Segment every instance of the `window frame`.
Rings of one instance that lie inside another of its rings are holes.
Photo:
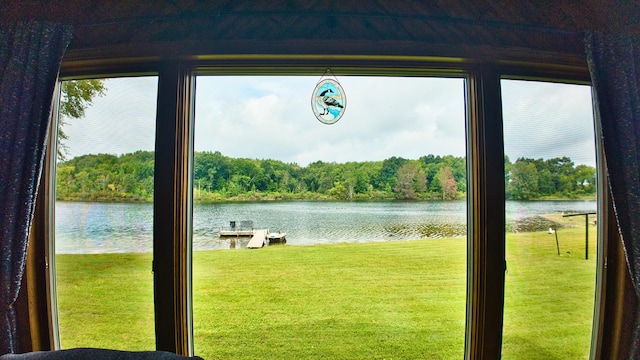
[[[468,207],[466,324],[465,329],[465,359],[499,358],[501,353],[505,265],[505,212],[502,110],[500,80],[506,78],[589,84],[590,80],[586,65],[545,62],[476,61],[467,59],[403,56],[325,55],[267,55],[221,55],[159,61],[155,59],[136,59],[72,61],[63,62],[60,79],[148,75],[158,75],[154,192],[154,217],[153,254],[156,349],[187,355],[193,355],[193,332],[191,308],[191,238],[194,93],[195,75],[203,73],[258,75],[320,74],[329,66],[335,74],[395,76],[453,76],[466,78],[466,113]],[[55,201],[55,143],[50,141],[34,219],[32,237],[27,272],[29,286],[30,316],[33,350],[59,349],[55,311],[55,264],[51,255],[53,231],[53,205]],[[595,358],[620,351],[612,333],[620,329],[623,312],[620,295],[625,268],[618,243],[606,240],[615,234],[615,221],[610,219],[610,206],[601,146],[597,139],[598,187],[598,224],[598,251],[595,302],[590,357]],[[55,139],[55,126],[51,126],[49,139]],[[609,260],[606,253],[618,254]],[[614,304],[613,310],[606,306],[607,302]]]

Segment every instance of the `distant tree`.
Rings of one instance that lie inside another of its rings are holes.
[[[397,172],[395,184],[393,189],[397,198],[410,200],[411,199],[417,199],[417,194],[426,190],[426,176],[416,164],[412,162],[407,162],[399,168]]]
[[[69,136],[64,132],[63,127],[68,124],[68,119],[77,119],[81,118],[85,115],[85,111],[92,103],[95,97],[104,95],[106,90],[103,80],[94,79],[90,80],[86,80],[66,81],[62,82],[61,91],[61,96],[58,125],[57,152],[58,161],[65,161],[68,153],[68,149],[65,143]]]
[[[443,167],[437,172],[436,177],[439,182],[441,186],[442,200],[453,199],[456,197],[458,188],[451,168],[447,166]]]
[[[395,187],[396,183],[396,176],[398,171],[401,166],[410,161],[401,157],[396,157],[394,156],[384,160],[376,181],[375,186],[377,185],[378,189],[383,190],[387,189],[390,191]]]
[[[544,168],[542,169],[538,169],[538,190],[541,195],[552,195],[556,193],[556,189],[554,181],[554,176],[548,168]]]
[[[347,169],[343,174],[343,178],[344,178],[343,182],[342,182],[347,191],[347,199],[349,200],[353,200],[355,192],[355,187],[357,183],[357,180],[356,176],[355,171],[351,169]]]
[[[345,187],[343,182],[340,182],[336,181],[331,189],[328,190],[328,194],[333,197],[337,199],[349,199],[348,189]]]
[[[574,182],[577,186],[578,191],[583,194],[594,194],[596,190],[595,184],[596,180],[596,169],[593,167],[585,165],[576,165],[574,173]]]
[[[563,157],[559,158],[552,158],[545,161],[547,167],[551,173],[557,194],[564,196],[569,196],[577,187],[574,181],[574,164],[569,157]]]
[[[430,155],[420,157],[419,160],[421,163],[426,175],[427,183],[429,183],[432,188],[435,182],[434,181],[435,174],[436,174],[442,163],[442,157],[438,156],[434,156],[433,154],[428,154]]]
[[[510,167],[509,182],[508,186],[511,199],[518,200],[528,200],[536,198],[538,195],[538,174],[535,165],[529,162],[519,159]]]

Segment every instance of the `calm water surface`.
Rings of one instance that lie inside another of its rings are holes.
[[[234,203],[195,205],[193,223],[193,250],[245,248],[249,238],[229,239],[219,239],[218,231],[229,226],[229,221],[252,220],[255,228],[286,232],[287,245],[304,245],[349,242],[387,241],[426,238],[458,237],[466,236],[466,201],[427,202],[326,202],[301,201],[291,202]],[[129,204],[65,202],[56,202],[56,253],[152,252],[153,204]],[[541,201],[537,202],[507,202],[507,220],[511,229],[518,230],[521,224],[532,224],[531,219],[538,219],[538,215],[552,213],[596,211],[596,201]],[[544,229],[548,224],[533,221],[534,225]]]

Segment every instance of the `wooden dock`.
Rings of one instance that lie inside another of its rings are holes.
[[[229,227],[225,229],[220,228],[219,235],[221,237],[229,237],[233,236],[237,237],[244,236],[254,236],[253,221],[251,220],[244,220],[240,221],[229,221]]]
[[[252,249],[257,248],[261,248],[265,245],[268,231],[267,229],[262,229],[260,230],[254,230],[254,233],[247,246],[247,248]]]
[[[219,236],[222,237],[237,237],[244,236],[242,237],[253,236],[254,234],[254,230],[220,230],[219,232]]]

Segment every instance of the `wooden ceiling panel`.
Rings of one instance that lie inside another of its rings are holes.
[[[593,0],[578,1],[570,0],[542,1],[516,0],[437,0],[433,1],[387,0],[362,1],[358,0],[271,0],[267,1],[207,0],[164,0],[142,1],[116,0],[109,1],[91,0],[67,0],[63,2],[9,0],[0,3],[1,22],[10,20],[45,20],[73,24],[76,28],[70,50],[175,43],[183,41],[224,42],[262,41],[275,44],[280,41],[296,40],[311,44],[315,41],[330,41],[338,38],[342,43],[364,41],[409,41],[442,46],[470,45],[519,48],[575,54],[583,54],[581,36],[584,30],[629,29],[640,33],[640,2]]]

